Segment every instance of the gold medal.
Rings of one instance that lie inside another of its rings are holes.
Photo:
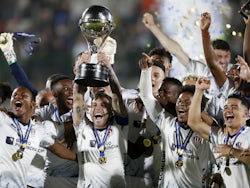
[[[177,151],[178,155],[183,155],[184,151],[184,149],[178,149]]]
[[[226,166],[224,171],[225,171],[228,176],[231,176],[231,171],[229,167],[227,166]]]
[[[99,163],[101,164],[106,163],[106,157],[102,156],[103,157],[99,157]]]
[[[181,160],[177,160],[179,161],[176,161],[175,165],[177,168],[181,168],[183,165],[183,161]]]
[[[15,161],[16,161],[23,158],[23,154],[19,149],[17,152],[12,155],[12,160]]]
[[[153,138],[156,142],[159,138],[159,136],[158,135],[154,135]]]
[[[100,151],[105,151],[105,147],[106,146],[102,145],[98,148],[99,150]]]
[[[23,143],[23,145],[22,143],[20,147],[24,149],[27,147],[27,143]]]
[[[151,140],[146,138],[147,139],[143,139],[143,145],[146,147],[150,147],[151,145]]]

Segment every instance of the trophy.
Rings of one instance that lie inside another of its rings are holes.
[[[114,22],[113,17],[110,11],[106,7],[94,5],[85,10],[82,14],[82,16],[79,22],[79,26],[84,37],[88,45],[88,47],[91,52],[91,63],[84,63],[80,65],[77,74],[76,72],[75,82],[81,85],[93,87],[101,87],[109,85],[108,74],[109,76],[108,68],[101,62],[97,62],[97,54],[114,28]],[[100,38],[102,42],[96,42],[99,41]]]

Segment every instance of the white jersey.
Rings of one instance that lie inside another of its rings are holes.
[[[154,186],[158,184],[158,180],[160,169],[162,156],[161,147],[161,134],[158,127],[156,126],[148,116],[144,107],[142,107],[142,111],[136,113],[134,109],[135,109],[135,103],[134,99],[138,98],[139,96],[138,90],[132,89],[123,89],[122,92],[123,99],[125,100],[125,105],[127,109],[128,113],[129,120],[128,127],[129,131],[128,132],[128,140],[133,143],[136,143],[139,137],[142,136],[148,139],[150,139],[153,147],[153,151],[151,155],[146,155],[142,152],[141,156],[135,159],[131,159],[129,156],[127,161],[125,170],[126,174],[126,179],[128,182],[130,188],[137,188],[138,186],[149,187]],[[159,138],[153,143],[152,137]]]
[[[75,187],[77,182],[75,180],[78,175],[79,170],[78,165],[75,161],[64,159],[56,155],[50,151],[48,149],[47,153],[46,166],[46,171],[47,177],[45,181],[45,187],[47,187],[51,186],[56,182],[55,179],[48,177],[51,176],[61,177],[59,176],[65,177],[64,179],[68,178],[69,182],[72,182],[71,177],[75,182],[75,184],[72,184],[72,187]],[[72,115],[71,111],[62,115],[59,115],[56,105],[50,103],[49,105],[43,107],[36,110],[35,114],[40,116],[42,120],[49,120],[53,122],[53,126],[50,127],[51,131],[56,132],[56,134],[54,137],[55,141],[61,141],[64,137],[64,122],[68,122],[72,121]],[[76,146],[73,146],[73,150],[76,151]],[[65,188],[66,186],[68,184],[65,184]]]
[[[203,175],[207,174],[208,163],[210,159],[211,153],[208,142],[207,142],[195,133],[192,134],[189,141],[183,154],[183,165],[179,170],[175,165],[178,159],[177,148],[176,129],[177,125],[177,119],[163,109],[153,96],[151,87],[149,87],[151,82],[149,76],[147,76],[151,74],[151,67],[147,71],[142,71],[141,75],[140,84],[141,93],[140,94],[148,113],[150,117],[156,124],[159,128],[162,134],[163,148],[165,152],[165,156],[162,162],[166,165],[162,166],[163,171],[159,178],[159,187],[179,188],[188,187],[200,188],[203,184],[202,179]],[[190,129],[186,130],[180,127],[180,144],[186,139]]]
[[[211,85],[209,89],[205,91],[204,95],[209,99],[214,96],[217,95],[219,94],[217,93],[221,93],[221,88],[219,88],[214,77],[211,72],[209,68],[205,63],[198,61],[190,59],[187,66],[186,70],[187,74],[194,74],[198,76],[208,77],[210,79],[211,83]]]
[[[205,110],[209,115],[216,119],[219,124],[222,125],[224,124],[223,116],[223,112],[226,101],[229,95],[234,93],[235,89],[233,83],[228,80],[230,79],[227,79],[223,86],[218,90],[217,94],[211,97],[207,103]]]
[[[31,186],[29,187],[39,188],[43,188],[46,176],[46,171],[44,167],[45,167],[47,150],[48,149],[40,147],[37,154],[34,157],[32,161],[28,171],[27,174],[27,185]]]
[[[24,126],[23,124],[16,122],[6,114],[0,111],[0,143],[1,147],[0,154],[0,187],[16,188],[17,187],[27,187],[27,172],[29,171],[29,167],[35,155],[41,151],[39,146],[48,147],[53,144],[54,144],[54,140],[52,138],[53,135],[46,131],[47,126],[51,126],[51,122],[44,122],[43,125],[31,121],[31,125],[32,127],[28,139],[27,147],[24,151],[23,158],[18,160],[14,162],[12,159],[12,155],[17,152],[20,147],[20,140],[17,132],[17,128],[16,123],[19,124],[23,134],[25,134],[28,126]]]
[[[125,187],[124,168],[124,157],[127,150],[127,143],[125,142],[127,135],[127,127],[112,124],[108,132],[107,138],[105,142],[105,151],[106,163],[101,164],[99,163],[100,153],[98,149],[97,144],[96,138],[94,133],[92,125],[87,125],[84,120],[79,126],[75,126],[75,130],[77,137],[77,146],[79,154],[78,159],[80,171],[78,183],[77,187],[81,188],[85,187],[92,188],[96,188]],[[106,133],[106,129],[101,131],[97,130],[97,131],[101,141]]]
[[[138,138],[141,136],[151,140],[152,148],[153,146],[153,151],[151,155],[147,155],[142,152],[141,156],[135,159],[131,159],[128,155],[128,160],[126,166],[126,175],[138,177],[141,177],[141,179],[137,178],[132,178],[134,183],[135,179],[139,182],[143,183],[144,186],[152,187],[152,185],[156,185],[158,183],[158,179],[160,170],[162,156],[161,147],[161,133],[156,125],[152,121],[148,116],[145,109],[141,112],[135,113],[134,108],[135,102],[128,104],[129,125],[128,138],[132,143],[136,143]],[[131,187],[136,187],[138,183],[135,183],[134,186],[132,184]],[[158,137],[154,144],[153,138]],[[145,123],[144,127],[142,122]]]
[[[236,158],[234,157],[230,157],[229,163],[229,167],[231,171],[231,175],[227,175],[225,171],[226,164],[226,160],[225,157],[222,157],[217,159],[217,165],[219,166],[219,170],[222,177],[226,186],[226,187],[235,188],[241,187],[248,188],[250,187],[250,165],[248,165],[240,161]],[[245,126],[244,130],[238,135],[237,134],[230,138],[229,136],[228,144],[230,141],[232,145],[233,143],[233,148],[235,148],[241,150],[249,149],[250,147],[250,127]],[[217,127],[212,127],[211,129],[211,133],[210,137],[211,147],[215,146],[219,144],[226,144],[224,140],[227,140],[227,134]]]

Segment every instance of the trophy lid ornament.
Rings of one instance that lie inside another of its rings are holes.
[[[110,10],[105,7],[97,5],[93,5],[85,10],[82,14],[82,16],[80,20],[79,21],[79,25],[81,30],[83,34],[89,37],[97,38],[98,37],[102,37],[111,33],[114,28],[114,20]]]
[[[107,67],[100,62],[96,62],[97,58],[96,54],[101,50],[104,45],[107,38],[109,38],[110,33],[114,30],[114,20],[112,15],[109,9],[105,7],[97,5],[94,5],[83,11],[82,16],[79,21],[79,26],[83,35],[88,43],[88,47],[91,52],[91,63],[84,63],[79,66],[79,71],[76,76],[75,82],[82,85],[93,87],[101,87],[105,86],[109,84],[108,76],[109,72]],[[102,42],[97,42],[100,38]],[[115,51],[116,49],[116,42],[115,44]]]

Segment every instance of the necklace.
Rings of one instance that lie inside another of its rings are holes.
[[[176,133],[177,149],[178,159],[175,164],[177,168],[181,168],[183,165],[183,160],[182,160],[184,152],[186,149],[186,147],[193,133],[194,132],[190,129],[187,136],[183,142],[182,144],[181,142],[181,138],[180,140],[181,134],[180,129],[180,125],[178,121],[176,121]]]
[[[17,128],[17,132],[19,137],[20,143],[20,147],[17,151],[17,152],[12,155],[12,160],[15,161],[16,161],[23,158],[23,154],[25,149],[27,146],[28,139],[31,131],[32,126],[30,120],[28,126],[28,127],[25,133],[25,135],[23,135],[23,133],[21,129],[21,127],[19,123],[21,123],[15,118],[13,118],[13,120]]]
[[[106,148],[105,147],[105,143],[107,139],[111,125],[110,125],[106,128],[103,139],[101,140],[98,133],[96,128],[94,127],[93,126],[93,131],[96,139],[99,152],[99,163],[102,164],[107,162],[107,158],[105,157],[105,153],[104,153]]]

